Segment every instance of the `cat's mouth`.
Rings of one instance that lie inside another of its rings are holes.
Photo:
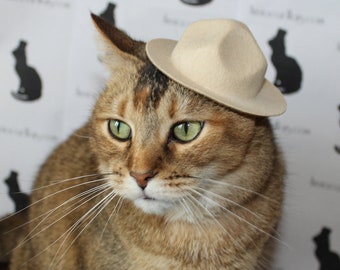
[[[166,212],[173,207],[173,203],[152,197],[143,192],[142,197],[141,195],[138,199],[134,200],[135,205],[146,213],[159,215],[163,215]]]
[[[151,200],[155,201],[156,199],[148,196],[145,194],[144,193],[143,200]]]
[[[142,192],[141,199],[144,200],[152,201],[156,201],[157,199],[153,197],[148,194],[147,193],[144,189]]]

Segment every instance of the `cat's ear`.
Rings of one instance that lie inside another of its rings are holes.
[[[99,43],[101,51],[100,60],[105,64],[111,69],[120,68],[118,67],[123,66],[129,63],[133,63],[135,64],[139,62],[146,59],[145,47],[145,43],[140,41],[136,41],[130,38],[128,35],[97,15],[91,14],[92,19],[97,29],[100,34],[100,41]]]

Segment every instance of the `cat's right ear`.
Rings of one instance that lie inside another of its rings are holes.
[[[111,24],[102,18],[94,14],[91,14],[92,19],[100,35],[99,45],[101,51],[99,56],[101,61],[107,66],[111,69],[115,69],[130,63],[136,64],[142,60],[146,59],[145,47],[145,43],[131,39],[128,35]]]

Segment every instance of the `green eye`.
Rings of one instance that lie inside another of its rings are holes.
[[[122,121],[116,120],[109,120],[108,125],[109,130],[112,136],[117,139],[123,141],[130,139],[131,135],[131,128],[127,124]]]
[[[180,142],[184,143],[189,142],[195,139],[200,133],[203,127],[203,123],[198,121],[194,121],[190,122],[182,122],[175,125],[172,130],[172,136],[177,140]]]

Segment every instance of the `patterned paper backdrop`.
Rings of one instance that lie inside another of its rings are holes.
[[[146,1],[134,0],[91,0],[0,0],[0,204],[0,216],[22,207],[19,202],[16,207],[7,193],[9,189],[15,190],[17,180],[22,191],[28,193],[37,170],[50,151],[85,121],[97,94],[103,87],[107,74],[97,59],[94,29],[89,16],[90,11],[100,14],[136,38],[143,40],[159,37],[178,39],[188,23],[199,19],[228,17],[244,21],[250,27],[268,60],[267,78],[279,86],[287,98],[288,110],[283,116],[271,119],[284,152],[288,168],[284,213],[280,228],[281,238],[288,246],[280,244],[276,255],[275,270],[318,269],[322,265],[328,269],[327,263],[332,262],[340,268],[340,166],[340,2],[336,0],[279,0],[150,0]],[[315,249],[321,250],[321,259],[315,256]],[[25,196],[20,201],[25,204]]]

